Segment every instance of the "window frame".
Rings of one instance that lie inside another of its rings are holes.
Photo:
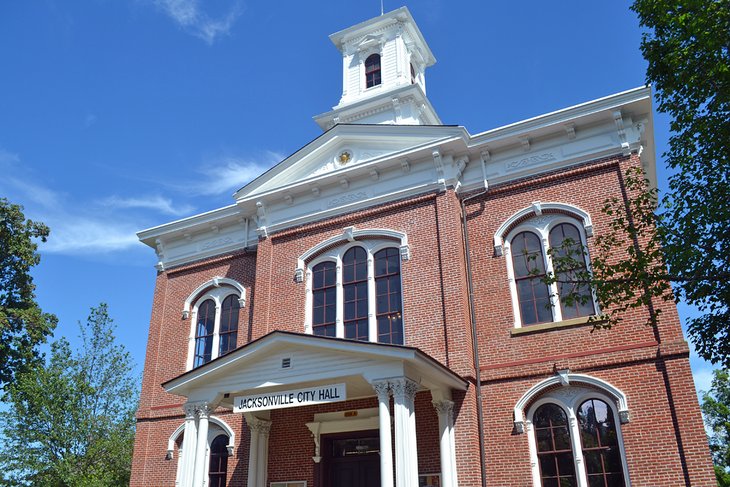
[[[403,345],[406,345],[405,322],[403,315],[403,255],[401,243],[390,239],[378,238],[350,241],[326,249],[306,263],[306,270],[305,274],[306,290],[305,318],[304,329],[306,334],[313,334],[313,271],[314,267],[324,262],[331,262],[335,264],[336,307],[335,326],[335,338],[345,338],[344,311],[343,256],[354,247],[360,247],[365,250],[367,262],[368,316],[368,342],[378,343],[375,273],[375,254],[382,250],[389,248],[395,249],[399,256],[399,273],[401,292],[401,318]]]
[[[559,213],[548,213],[532,217],[518,224],[507,233],[502,245],[507,267],[507,273],[514,317],[514,328],[528,327],[548,323],[558,323],[564,321],[557,283],[552,283],[548,288],[552,321],[529,324],[524,324],[521,315],[519,298],[515,275],[512,252],[512,240],[519,234],[526,231],[535,234],[542,246],[543,266],[547,274],[554,274],[553,263],[549,253],[550,245],[549,241],[550,231],[560,224],[567,223],[573,225],[578,231],[581,246],[587,249],[587,237],[584,225],[581,221],[572,216]],[[594,313],[585,317],[599,315],[600,311],[595,294],[591,289],[591,297]],[[591,273],[590,258],[586,254],[585,259],[586,270]]]
[[[534,487],[541,487],[542,483],[537,448],[537,441],[533,421],[534,415],[540,406],[547,404],[554,404],[561,408],[567,416],[577,483],[577,487],[589,487],[580,431],[580,426],[577,414],[579,408],[586,400],[595,399],[605,402],[612,411],[621,461],[625,487],[630,487],[631,484],[626,459],[626,455],[622,433],[622,422],[615,399],[600,391],[581,386],[572,386],[562,387],[547,392],[531,403],[527,411],[525,424],[528,440],[533,482]],[[570,389],[566,395],[566,389]]]
[[[363,70],[363,74],[364,90],[371,90],[383,85],[383,70],[382,61],[383,57],[380,52],[369,52],[366,53],[362,62]],[[377,56],[378,60],[377,64],[377,68],[369,72],[367,64],[369,59],[370,59],[374,56]],[[377,73],[378,77],[378,82],[368,87],[368,75],[371,73]]]
[[[220,331],[223,302],[229,297],[233,296],[238,300],[239,310],[237,329],[241,326],[241,316],[240,312],[245,306],[245,302],[237,285],[235,288],[231,285],[223,285],[219,287],[208,288],[205,292],[197,297],[191,307],[190,316],[190,330],[186,368],[188,371],[206,364],[220,356]],[[197,323],[198,311],[201,305],[208,300],[212,300],[215,307],[214,325],[213,332],[211,356],[211,361],[195,366],[195,357],[197,330]],[[238,331],[236,331],[236,339],[238,339]]]

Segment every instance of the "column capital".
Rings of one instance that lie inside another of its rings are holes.
[[[254,432],[268,436],[270,432],[272,422],[268,420],[263,419],[254,417],[252,421],[249,423],[249,427],[253,433]]]
[[[194,404],[195,408],[195,413],[198,418],[203,418],[208,419],[214,411],[214,407],[213,407],[207,402],[200,403]]]
[[[437,400],[431,401],[437,413],[441,414],[452,415],[453,413],[454,402],[450,400],[443,399]]]
[[[410,379],[404,377],[390,380],[390,384],[394,397],[400,397],[407,398],[413,400],[417,391],[418,391],[419,385],[414,381]]]
[[[372,386],[377,395],[380,400],[387,400],[390,394],[391,390],[391,383],[387,380],[379,380],[371,382]]]
[[[185,414],[185,416],[187,420],[194,420],[196,416],[196,409],[197,405],[194,403],[185,403],[182,407],[183,410]]]

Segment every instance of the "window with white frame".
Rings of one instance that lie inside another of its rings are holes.
[[[189,339],[188,370],[200,366],[228,353],[236,349],[240,311],[245,303],[244,289],[241,285],[231,279],[217,278],[197,290],[195,302],[187,301],[184,316],[189,314],[191,319],[191,326]],[[192,313],[186,310],[192,306]]]
[[[597,308],[591,289],[585,284],[580,283],[580,274],[588,268],[587,256],[584,252],[586,241],[585,225],[576,218],[560,213],[544,213],[519,223],[504,238],[504,253],[506,257],[516,327],[559,321],[594,315]],[[556,272],[553,261],[566,255],[573,264],[570,268],[564,266]],[[549,285],[543,281],[547,273],[555,276],[558,281]]]
[[[391,241],[380,239],[370,239],[346,244],[326,250],[307,264],[307,285],[308,293],[306,331],[315,335],[335,337],[374,342],[397,344],[404,344],[403,329],[401,279],[401,249]]]
[[[599,392],[588,388],[571,386],[552,390],[533,403],[527,414],[527,425],[533,469],[533,484],[537,487],[623,487],[629,485],[618,413],[614,400]]]

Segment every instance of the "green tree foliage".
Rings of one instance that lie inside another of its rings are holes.
[[[659,110],[671,116],[671,136],[668,150],[664,155],[666,163],[674,172],[669,179],[669,189],[662,202],[664,209],[659,233],[666,261],[678,296],[701,311],[701,315],[688,321],[688,332],[700,355],[713,362],[730,366],[730,69],[730,0],[636,0],[631,8],[638,14],[641,25],[647,29],[642,38],[641,51],[648,62],[647,81],[654,84]]]
[[[21,206],[11,204],[6,198],[0,198],[0,390],[13,381],[16,373],[26,367],[34,360],[38,345],[44,342],[56,325],[56,316],[43,312],[35,301],[34,286],[30,271],[40,260],[34,239],[45,241],[49,233],[48,227],[41,223],[26,220]]]
[[[707,426],[711,433],[709,437],[711,450],[715,467],[716,476],[720,487],[730,487],[730,443],[730,376],[727,370],[715,370],[711,388],[709,392],[704,392],[702,403],[702,409]]]
[[[625,311],[634,308],[649,309],[649,324],[656,325],[660,310],[654,306],[657,298],[683,300],[699,309],[700,315],[688,320],[688,334],[701,357],[730,368],[730,17],[730,0],[636,0],[632,7],[645,30],[640,48],[648,62],[647,80],[654,84],[659,109],[672,117],[670,147],[663,157],[672,172],[667,193],[661,196],[648,183],[638,167],[622,175],[625,195],[606,200],[602,212],[612,218],[608,231],[596,238],[592,255],[592,273],[580,268],[585,249],[569,241],[560,249],[551,249],[555,270],[545,281],[560,283],[562,301],[589,300],[586,283],[593,289],[604,314],[593,321],[596,327],[609,327],[619,322]]]
[[[92,309],[85,325],[81,325],[81,348],[74,354],[66,338],[52,342],[50,358],[17,375],[17,380],[8,386],[5,399],[9,410],[0,416],[3,438],[0,442],[0,464],[6,485],[38,485],[55,487],[78,486],[114,486],[127,485],[129,480],[138,392],[131,357],[123,346],[115,343],[113,320],[109,317],[106,303]]]

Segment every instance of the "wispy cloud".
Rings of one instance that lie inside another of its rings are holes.
[[[230,194],[239,189],[283,159],[283,156],[275,152],[265,152],[261,158],[255,160],[251,160],[239,157],[225,156],[206,161],[197,171],[204,176],[204,180],[193,186],[186,185],[184,190],[195,196],[208,196]]]
[[[41,250],[53,253],[70,254],[107,253],[126,250],[140,245],[135,233],[138,229],[134,224],[118,222],[113,219],[97,219],[70,214],[62,215],[45,215],[44,220],[51,229],[51,235],[46,243],[41,246]]]
[[[153,0],[155,5],[183,29],[210,44],[220,37],[228,34],[243,11],[243,4],[239,1],[234,2],[225,13],[217,18],[212,18],[202,9],[200,0]]]
[[[157,195],[142,197],[134,197],[124,198],[116,195],[104,199],[99,202],[102,206],[115,209],[149,209],[164,214],[175,216],[189,215],[195,211],[195,207],[187,204],[177,205],[173,204],[172,199]]]

